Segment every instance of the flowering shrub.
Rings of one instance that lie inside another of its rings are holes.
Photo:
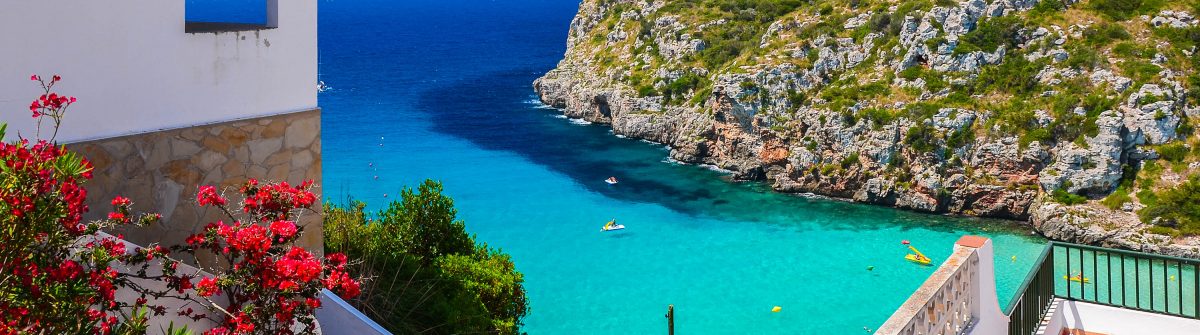
[[[110,201],[113,209],[104,220],[83,224],[87,192],[81,185],[93,175],[90,161],[53,143],[67,108],[77,100],[51,91],[61,79],[57,74],[48,82],[35,75],[30,78],[40,83],[45,92],[30,104],[31,115],[37,120],[39,137],[43,119],[53,120],[54,134],[47,140],[0,143],[0,267],[0,335],[29,333],[74,334],[145,333],[148,318],[170,314],[198,319],[209,319],[221,325],[205,334],[284,334],[316,332],[313,311],[321,305],[318,294],[323,287],[349,298],[360,294],[359,283],[345,272],[346,257],[336,253],[320,258],[293,244],[303,230],[295,224],[300,213],[315,204],[311,180],[294,187],[285,182],[261,185],[250,179],[240,190],[243,199],[239,213],[232,211],[226,198],[214,186],[200,186],[197,198],[198,205],[216,207],[228,214],[230,224],[222,221],[207,225],[202,233],[189,237],[185,244],[166,247],[155,244],[130,250],[124,241],[98,233],[102,230],[129,225],[147,225],[161,220],[159,214],[132,214],[133,201],[119,195]],[[209,251],[220,259],[208,269],[209,276],[197,270],[182,271],[175,254],[195,255]],[[207,313],[190,309],[168,311],[164,304],[172,300],[193,301],[212,308]],[[129,290],[138,297],[132,301],[118,301],[117,290]],[[0,123],[0,138],[6,127]]]
[[[60,75],[53,75],[49,83],[37,75],[32,75],[30,79],[39,83],[44,91],[40,97],[32,102],[29,108],[33,118],[37,120],[37,130],[36,137],[40,139],[41,122],[46,117],[50,118],[54,123],[54,132],[48,142],[53,142],[61,125],[68,107],[72,104],[76,102],[76,98],[58,94],[52,91],[54,85],[61,81]]]
[[[31,333],[110,333],[117,330],[129,331],[144,319],[122,313],[135,305],[114,300],[115,290],[128,284],[128,278],[109,265],[128,258],[123,243],[110,238],[93,239],[91,235],[104,228],[133,223],[129,218],[83,224],[81,215],[89,209],[85,204],[87,193],[81,185],[92,176],[92,167],[89,161],[46,140],[39,140],[35,143],[22,139],[14,143],[0,143],[0,240],[0,308],[0,334]],[[58,125],[65,108],[76,100],[49,91],[60,78],[56,76],[48,83],[35,76],[46,92],[30,106],[34,118],[52,117]],[[129,205],[127,198],[113,203],[123,208]],[[158,216],[149,216],[137,222],[148,223]],[[0,138],[6,128],[0,124]]]
[[[178,246],[176,250],[194,254],[203,250],[217,255],[225,269],[210,271],[218,274],[212,277],[192,278],[185,275],[176,275],[173,280],[181,290],[191,289],[215,310],[225,314],[221,327],[210,330],[206,334],[242,334],[249,333],[290,334],[298,327],[301,334],[315,331],[313,311],[321,305],[317,295],[322,288],[327,288],[346,298],[357,296],[360,292],[359,283],[348,275],[345,269],[346,257],[341,254],[331,254],[321,259],[302,248],[292,245],[303,229],[295,224],[299,214],[317,201],[311,190],[313,183],[308,181],[294,187],[285,182],[260,185],[251,178],[238,190],[243,199],[239,210],[229,207],[229,201],[213,186],[201,186],[196,198],[199,204],[218,208],[229,216],[231,223],[220,221],[207,225],[201,233],[188,237],[186,246]],[[210,297],[223,296],[227,302],[220,304]],[[189,286],[192,279],[199,279],[195,287]]]

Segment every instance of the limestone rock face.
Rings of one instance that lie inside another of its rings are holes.
[[[1121,122],[1121,115],[1112,111],[1102,113],[1096,123],[1099,130],[1097,135],[1086,139],[1086,146],[1080,146],[1074,143],[1065,143],[1058,148],[1053,163],[1040,174],[1040,183],[1044,189],[1053,190],[1061,188],[1073,193],[1106,194],[1115,189],[1122,175],[1121,164],[1124,151],[1124,126]]]
[[[1145,84],[1129,97],[1123,108],[1125,115],[1124,123],[1129,132],[1126,137],[1126,141],[1134,145],[1151,144],[1162,144],[1175,139],[1175,133],[1181,119],[1177,112],[1179,103],[1175,100],[1177,95],[1174,91],[1163,88],[1155,84]]]
[[[910,210],[1027,220],[1043,235],[1063,240],[1195,256],[1175,240],[1144,234],[1132,208],[1114,211],[1092,204],[1069,206],[1047,202],[1048,194],[1060,189],[1099,200],[1119,186],[1123,167],[1158,158],[1153,146],[1178,140],[1180,124],[1200,117],[1200,107],[1189,104],[1184,71],[1171,70],[1166,45],[1158,45],[1153,80],[1126,78],[1120,66],[1073,66],[1074,57],[1086,56],[1070,43],[1084,39],[1090,23],[1027,25],[990,50],[955,51],[982,20],[1021,14],[1037,4],[1037,0],[967,0],[899,14],[896,5],[884,11],[835,13],[838,23],[807,9],[780,16],[751,40],[762,50],[744,54],[720,67],[706,68],[695,60],[705,55],[713,32],[735,23],[732,18],[701,19],[665,12],[672,0],[584,0],[571,26],[564,60],[532,84],[541,101],[560,110],[567,116],[612,126],[615,134],[662,143],[671,148],[669,158],[685,163],[708,164],[732,171],[732,179],[764,181],[780,192],[806,192]],[[1123,99],[1089,111],[1092,105],[1032,107],[1021,131],[1054,134],[1076,123],[1096,122],[1076,138],[1032,138],[1001,129],[997,124],[1014,112],[988,110],[987,101],[1012,97],[966,92],[990,68],[1020,57],[1037,67],[1030,79],[1040,85],[1035,98],[1077,94],[1081,85],[1107,99]],[[891,95],[856,98],[851,90],[825,95],[827,87],[882,84]],[[1144,22],[1158,26],[1195,25],[1195,18],[1185,12],[1165,11]],[[690,87],[670,98],[660,93],[678,79],[693,75],[704,78],[701,87]],[[908,108],[952,96],[971,103],[941,105],[916,113]],[[831,23],[839,33],[811,33]],[[632,28],[649,22],[649,33]],[[851,38],[840,30],[855,30]],[[630,83],[641,76],[651,80]]]
[[[1134,214],[1123,211],[1114,211],[1099,206],[1083,205],[1070,206],[1056,203],[1039,203],[1032,208],[1030,221],[1037,230],[1051,239],[1152,253],[1189,258],[1200,258],[1200,251],[1194,238],[1179,243],[1168,236],[1142,232],[1142,225]]]

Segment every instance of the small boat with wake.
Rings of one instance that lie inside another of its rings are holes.
[[[602,228],[602,231],[610,231],[621,230],[625,229],[625,226],[618,224],[615,219],[613,219],[605,224]]]
[[[614,185],[618,183],[618,180],[614,177],[610,177],[604,181],[610,185]]]

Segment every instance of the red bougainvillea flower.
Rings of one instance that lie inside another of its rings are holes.
[[[271,240],[267,235],[266,228],[256,225],[249,225],[242,227],[232,227],[226,231],[225,237],[230,247],[240,251],[252,254],[261,254],[266,252],[271,246]]]
[[[125,214],[118,212],[112,212],[108,214],[108,219],[119,222],[128,222],[128,219]]]
[[[297,227],[294,222],[283,220],[278,220],[280,221],[275,221],[270,224],[270,229],[272,233],[284,239],[289,239],[293,237],[297,232]]]
[[[344,254],[340,253],[333,253],[325,256],[326,264],[338,270],[343,270],[344,272],[344,267],[347,262],[347,258]]]
[[[346,272],[338,271],[332,271],[325,281],[325,287],[330,290],[336,292],[340,297],[349,299],[358,296],[361,292],[358,282],[350,278]]]
[[[133,202],[128,198],[120,196],[115,196],[111,202],[112,206],[130,206]]]
[[[206,334],[241,334],[255,332],[270,333],[287,332],[299,322],[305,322],[321,304],[316,293],[327,286],[347,298],[361,294],[360,284],[345,271],[346,256],[339,254],[332,254],[323,258],[291,243],[302,233],[294,220],[301,210],[310,210],[318,199],[312,191],[313,183],[307,180],[294,187],[286,182],[262,183],[256,180],[249,180],[240,187],[242,216],[227,208],[228,200],[220,196],[215,186],[200,187],[196,200],[201,205],[219,207],[233,221],[218,221],[207,225],[202,232],[187,237],[185,251],[206,250],[225,260],[228,271],[214,271],[212,277],[199,278],[193,292],[198,296],[205,297],[225,293],[227,300],[221,309],[234,314],[224,314],[219,327],[206,332]],[[187,289],[183,278],[177,278],[171,288]]]
[[[220,291],[217,283],[217,279],[207,277],[200,280],[196,285],[196,289],[197,293],[203,297],[209,297],[215,295],[219,295]]]
[[[213,205],[222,206],[226,204],[226,199],[219,195],[215,187],[206,185],[207,186],[201,186],[198,193],[197,198],[198,203],[202,206],[206,206]]]

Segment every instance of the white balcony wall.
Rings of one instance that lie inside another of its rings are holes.
[[[10,124],[7,139],[13,139],[17,133],[32,139],[35,127],[28,109],[29,103],[40,94],[39,86],[29,80],[31,74],[49,75],[60,74],[65,79],[55,90],[78,98],[58,136],[59,142],[73,142],[311,109],[317,106],[317,4],[315,0],[278,0],[278,28],[249,31],[210,33],[186,33],[184,29],[185,0],[54,0],[20,1],[0,1],[0,121]]]

